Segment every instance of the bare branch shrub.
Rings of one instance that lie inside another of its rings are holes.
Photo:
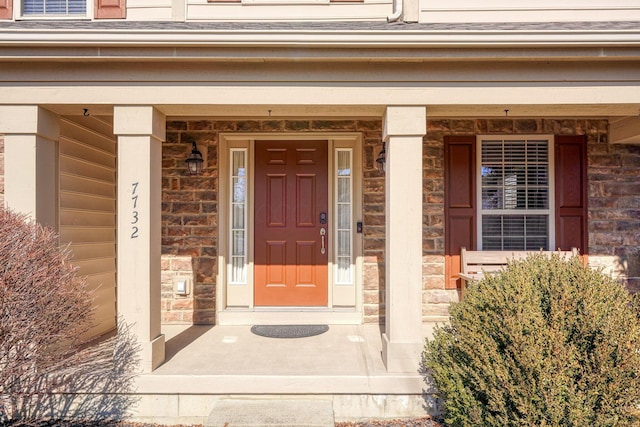
[[[77,275],[68,250],[59,248],[57,235],[51,230],[26,221],[23,216],[1,209],[0,214],[0,404],[4,423],[30,424],[43,419],[80,418],[88,420],[122,418],[132,401],[129,392],[137,365],[135,341],[122,321],[115,336],[91,343],[85,342],[87,334],[93,325],[93,300],[83,277]]]

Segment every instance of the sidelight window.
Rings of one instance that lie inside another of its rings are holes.
[[[230,244],[231,252],[231,266],[230,283],[235,284],[243,284],[247,283],[247,224],[248,220],[247,203],[247,153],[246,149],[232,149],[230,158],[231,164],[231,176],[230,201],[231,211],[230,215],[231,219],[231,240]]]
[[[336,254],[335,283],[352,285],[353,281],[352,261],[353,255],[352,245],[353,203],[353,182],[352,149],[336,149],[336,168],[335,172],[336,186],[336,209],[337,213],[336,236]]]

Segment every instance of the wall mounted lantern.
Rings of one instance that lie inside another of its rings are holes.
[[[382,174],[384,174],[386,170],[386,144],[383,140],[383,144],[382,149],[379,154],[376,160],[376,163],[378,171]]]
[[[193,146],[192,151],[188,158],[185,161],[189,175],[199,175],[202,171],[204,161],[201,152],[197,149],[196,142],[192,142]]]

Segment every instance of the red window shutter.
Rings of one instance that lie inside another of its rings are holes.
[[[588,216],[587,205],[588,196],[587,187],[587,136],[555,136],[555,199],[556,249],[569,250],[575,247],[585,256],[588,252],[588,229],[587,220]]]
[[[445,136],[444,140],[445,160],[445,274],[447,289],[455,289],[460,287],[459,273],[460,269],[460,251],[462,246],[470,250],[476,250],[476,136]]]
[[[126,18],[126,0],[95,0],[95,19],[122,19]]]
[[[0,19],[13,19],[13,0],[0,0]]]

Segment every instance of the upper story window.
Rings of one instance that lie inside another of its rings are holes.
[[[66,17],[64,16],[75,17],[83,17],[87,15],[87,0],[23,0],[22,5],[22,15],[30,17],[45,16]]]
[[[523,136],[479,136],[478,167],[478,219],[479,243],[482,250],[550,250],[554,243],[552,239],[554,226],[553,221],[552,168],[552,137],[538,135],[529,137]]]

